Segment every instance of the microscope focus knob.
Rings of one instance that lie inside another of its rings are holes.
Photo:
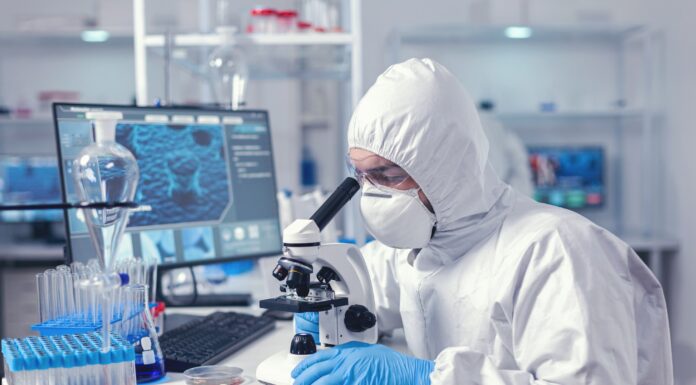
[[[297,333],[293,338],[291,344],[290,350],[290,354],[297,355],[306,355],[313,354],[317,351],[315,342],[311,334],[307,333]]]
[[[344,321],[347,329],[352,332],[363,332],[375,326],[376,324],[376,316],[372,313],[363,305],[351,305],[346,311]]]

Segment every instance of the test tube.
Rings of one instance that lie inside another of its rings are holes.
[[[62,265],[57,267],[57,269],[60,273],[61,283],[63,290],[64,300],[64,304],[65,316],[72,320],[76,319],[75,318],[75,312],[74,291],[72,283],[72,276],[70,268],[64,265]]]
[[[49,269],[44,273],[45,277],[45,283],[44,288],[49,305],[50,309],[50,317],[53,321],[59,317],[58,300],[56,296],[55,283],[55,270]]]
[[[81,287],[81,282],[82,278],[81,273],[73,273],[73,288],[75,295],[76,307],[76,311],[79,315],[80,321],[85,322],[87,319],[87,309],[84,292]]]
[[[36,287],[38,302],[37,300],[38,305],[39,315],[39,322],[42,323],[46,321],[46,317],[47,307],[45,303],[45,299],[43,296],[44,273],[39,273],[35,275],[36,283]]]
[[[58,270],[53,270],[51,274],[52,284],[52,292],[56,300],[57,318],[64,318],[66,315],[66,306],[65,293],[64,286],[62,280],[62,273]]]
[[[108,290],[104,290],[101,292],[102,308],[102,352],[106,353],[110,350],[111,344],[110,332],[111,330],[111,316],[112,308],[110,296],[112,293]]]

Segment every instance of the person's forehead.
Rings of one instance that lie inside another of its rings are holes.
[[[356,168],[363,170],[385,167],[395,166],[394,163],[378,155],[366,150],[354,148],[349,150],[349,156],[351,161]]]

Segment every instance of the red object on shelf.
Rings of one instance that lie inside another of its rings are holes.
[[[298,21],[297,26],[297,28],[301,31],[306,31],[312,29],[312,24],[308,22],[304,21]]]
[[[296,17],[298,16],[298,12],[294,10],[280,10],[282,11],[277,11],[277,16],[281,18],[291,18]]]
[[[251,15],[254,16],[272,16],[277,15],[278,12],[275,9],[271,8],[256,8],[251,10]]]

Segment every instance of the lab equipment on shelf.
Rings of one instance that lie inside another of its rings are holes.
[[[166,361],[167,371],[182,372],[196,366],[216,364],[234,352],[250,344],[274,328],[274,320],[268,317],[259,317],[247,314],[232,312],[216,312],[207,316],[190,321],[176,328],[166,331],[160,338],[160,342]]]
[[[341,7],[340,0],[300,0],[300,21],[310,24],[314,32],[343,32],[340,23],[341,18]]]
[[[106,351],[101,348],[106,345],[100,333],[92,332],[83,334],[71,334],[56,336],[29,337],[21,339],[2,339],[2,350],[6,380],[8,385],[37,385],[52,384],[61,385],[84,384],[109,384],[136,385],[136,380],[134,363],[135,355],[134,348],[126,340],[116,333],[108,335],[109,347]]]
[[[82,149],[73,162],[72,171],[74,180],[80,200],[87,203],[102,202],[130,202],[134,198],[139,176],[139,168],[134,156],[129,150],[115,141],[117,122],[123,118],[122,113],[111,111],[90,111],[85,113],[85,118],[91,121],[92,127],[93,142]],[[109,272],[128,221],[128,209],[118,207],[110,209],[82,209],[92,243],[93,242],[102,267]]]
[[[297,31],[298,23],[298,12],[294,10],[281,10],[276,12],[276,31],[279,33],[294,33]]]
[[[276,33],[276,23],[277,11],[272,8],[257,7],[250,11],[250,23],[247,28],[247,32],[252,33]]]

